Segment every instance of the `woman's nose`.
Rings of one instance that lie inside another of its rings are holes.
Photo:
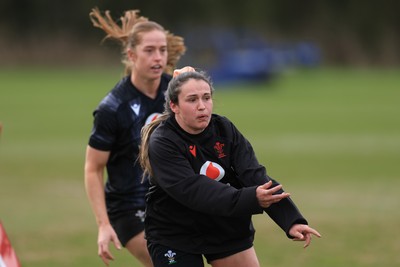
[[[201,99],[199,102],[198,109],[205,109],[205,105],[203,101]]]

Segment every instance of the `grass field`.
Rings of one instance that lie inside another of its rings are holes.
[[[214,103],[216,113],[228,116],[251,141],[261,162],[266,165],[270,175],[282,183],[313,227],[324,236],[320,239],[314,239],[312,245],[304,251],[302,244],[288,240],[280,229],[265,215],[254,216],[254,222],[257,230],[255,245],[262,266],[313,266],[317,267],[400,266],[400,234],[398,230],[400,216],[400,70],[319,69],[290,72],[265,83],[229,86],[217,84]],[[120,70],[56,69],[29,68],[12,70],[0,69],[0,120],[4,127],[0,142],[0,218],[24,267],[103,266],[97,255],[97,228],[85,194],[83,183],[83,169],[84,153],[92,121],[91,113],[99,101],[120,77]],[[140,266],[126,251],[114,251],[117,260],[110,266]]]

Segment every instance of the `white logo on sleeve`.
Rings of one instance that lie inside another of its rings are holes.
[[[224,169],[217,163],[209,161],[206,161],[203,165],[200,170],[200,174],[204,175],[214,180],[218,181],[220,180],[224,177],[225,173]]]

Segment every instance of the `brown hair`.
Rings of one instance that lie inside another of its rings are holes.
[[[122,62],[125,66],[125,74],[129,74],[131,71],[131,62],[128,60],[127,53],[128,48],[132,48],[141,42],[140,35],[141,33],[156,30],[162,31],[166,34],[167,42],[167,49],[168,53],[167,64],[165,72],[171,74],[181,56],[185,53],[186,49],[183,38],[170,33],[164,29],[161,25],[142,16],[139,16],[139,10],[131,10],[125,11],[124,16],[120,17],[121,26],[117,24],[111,16],[109,10],[105,11],[103,16],[98,8],[93,8],[89,15],[94,27],[100,28],[107,34],[104,39],[111,39],[120,43],[122,47],[122,56],[123,54]]]

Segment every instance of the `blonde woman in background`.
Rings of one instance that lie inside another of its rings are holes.
[[[144,17],[138,16],[138,10],[127,11],[121,19],[121,27],[112,19],[108,10],[103,16],[98,9],[93,9],[90,15],[93,25],[105,31],[107,39],[117,40],[121,45],[126,74],[104,98],[93,113],[94,119],[93,126],[86,151],[85,168],[85,186],[88,198],[95,216],[98,227],[98,254],[106,265],[114,258],[110,251],[109,246],[111,241],[119,249],[123,246],[145,266],[152,266],[144,237],[144,227],[145,195],[148,191],[148,182],[142,183],[142,169],[136,160],[139,152],[141,128],[164,111],[164,93],[171,78],[170,72],[186,50],[182,38],[169,33],[159,24]],[[107,180],[104,186],[104,172],[105,168],[107,172]]]

